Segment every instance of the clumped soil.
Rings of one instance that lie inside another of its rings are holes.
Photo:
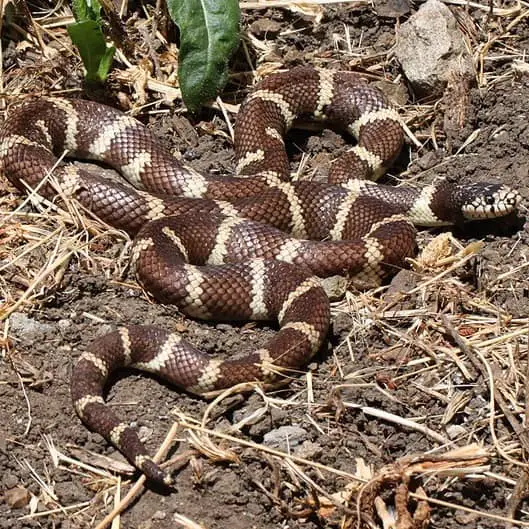
[[[271,442],[265,434],[273,433],[280,449],[349,474],[358,474],[361,460],[376,471],[408,454],[423,454],[440,447],[440,441],[407,426],[366,413],[368,407],[418,421],[459,446],[478,441],[493,452],[490,471],[459,478],[423,477],[419,481],[431,497],[482,512],[507,516],[509,499],[521,470],[508,459],[523,460],[526,456],[511,425],[496,409],[495,442],[489,424],[491,385],[442,331],[440,313],[448,314],[461,333],[471,320],[489,337],[506,333],[529,314],[529,285],[526,266],[529,231],[522,212],[504,220],[464,226],[452,231],[463,245],[481,239],[485,244],[480,254],[446,276],[452,279],[393,299],[391,292],[414,289],[424,279],[420,274],[400,273],[387,292],[351,292],[333,306],[333,327],[324,350],[286,388],[267,394],[266,401],[258,392],[216,406],[207,427],[220,432],[257,412],[256,416],[232,435],[254,443]],[[54,286],[44,285],[32,303],[22,303],[6,322],[3,335],[5,355],[0,367],[0,487],[5,499],[0,504],[0,528],[93,528],[112,508],[117,487],[112,474],[100,475],[65,460],[56,466],[48,445],[78,461],[98,466],[100,454],[121,462],[123,458],[99,436],[82,427],[69,399],[69,378],[74,360],[97,337],[120,324],[154,324],[178,330],[191,342],[212,353],[229,354],[261,346],[271,336],[274,327],[252,324],[234,325],[192,321],[180,315],[176,308],[155,303],[140,289],[123,263],[130,246],[124,235],[99,230],[97,240],[73,256],[53,273]],[[211,438],[238,455],[238,462],[217,462],[197,453],[179,473],[174,492],[149,488],[121,515],[121,527],[136,529],[176,527],[175,512],[208,528],[349,527],[354,521],[354,502],[345,510],[325,508],[315,500],[348,489],[350,478],[305,465],[303,478],[282,459],[242,444]],[[518,189],[526,202],[529,197],[529,74],[513,74],[511,58],[486,62],[490,86],[471,89],[466,134],[480,129],[474,141],[457,153],[464,138],[448,154],[440,121],[430,118],[410,125],[424,147],[408,146],[392,171],[421,185],[441,176],[460,182],[501,181]],[[298,13],[276,9],[244,12],[243,27],[267,42],[269,52],[285,65],[305,63],[336,68],[358,66],[381,75],[376,56],[387,53],[394,42],[394,19],[378,17],[370,8],[352,9],[347,5],[326,7],[320,25]],[[189,420],[201,420],[209,403],[176,390],[149,376],[125,372],[114,378],[107,400],[138,429],[154,453],[172,423],[175,409]],[[221,112],[205,109],[198,117],[174,112],[138,116],[198,171],[233,171],[233,155]],[[81,89],[81,69],[77,60],[60,46],[54,59],[61,73],[29,45],[29,53],[20,41],[5,40],[4,71],[40,69],[23,93],[50,92],[49,81],[56,80],[53,89]],[[309,156],[306,171],[325,171],[326,165],[346,144],[347,138],[326,129],[320,132],[292,132],[287,143],[295,170],[304,152]],[[512,340],[507,359],[496,358],[510,410],[522,421],[525,394],[520,383],[527,361],[527,342]],[[53,248],[53,240],[1,272],[5,306],[9,308],[28,287],[21,269],[41,266]],[[445,529],[498,527],[499,521],[434,503],[430,526]],[[37,217],[33,232],[18,230],[16,238],[4,238],[3,265],[19,245],[39,237]],[[475,378],[466,378],[448,357],[437,357],[439,344],[456,352]],[[3,182],[2,216],[22,201],[20,194]],[[529,26],[524,21],[516,26],[514,43],[518,50],[529,51]],[[245,87],[234,80],[226,92],[225,102],[240,101]],[[181,429],[171,455],[190,449],[188,434]],[[30,493],[31,503],[13,504],[12,495],[17,488]],[[233,60],[233,72],[248,69],[242,50]],[[528,504],[523,499],[515,516],[529,523]],[[442,421],[457,395],[465,397],[453,415]],[[3,237],[15,232],[16,217],[3,225]],[[486,23],[484,10],[470,13],[477,25]],[[440,231],[420,233],[421,248]],[[399,73],[395,62],[387,62],[389,79]],[[116,102],[116,89],[111,82],[105,99]],[[353,53],[346,53],[344,28],[348,30]],[[288,442],[276,439],[287,426]],[[436,142],[429,141],[433,123],[437,129]],[[407,109],[412,113],[415,103],[410,94]],[[17,227],[30,225],[27,217]]]

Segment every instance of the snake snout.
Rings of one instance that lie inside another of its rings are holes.
[[[507,186],[499,184],[492,184],[484,186],[482,185],[471,190],[469,188],[468,200],[463,204],[462,209],[464,217],[468,220],[475,220],[501,217],[509,214],[515,211],[518,207],[521,201],[521,196],[518,192]]]

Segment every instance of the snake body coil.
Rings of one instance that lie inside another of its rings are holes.
[[[240,109],[235,134],[237,177],[204,176],[180,164],[139,122],[111,108],[87,101],[46,98],[30,99],[11,113],[0,132],[0,170],[20,189],[40,187],[38,192],[52,200],[59,192],[74,198],[104,221],[135,236],[133,260],[140,283],[160,301],[175,303],[189,316],[210,320],[278,320],[280,328],[275,337],[262,349],[221,360],[203,354],[174,333],[148,326],[127,326],[97,340],[80,357],[72,374],[71,390],[75,408],[84,423],[114,444],[135,465],[153,480],[170,483],[172,478],[152,461],[133,429],[123,422],[106,406],[101,393],[110,373],[126,365],[156,373],[187,391],[202,394],[251,380],[273,380],[281,370],[298,368],[318,351],[326,335],[330,319],[328,298],[314,276],[353,275],[365,282],[378,283],[404,266],[406,258],[415,254],[415,224],[432,226],[507,214],[517,208],[519,194],[499,184],[452,185],[444,182],[418,190],[407,187],[389,187],[358,179],[378,177],[399,153],[404,139],[397,113],[390,108],[382,94],[369,86],[356,74],[301,67],[271,76],[257,85]],[[289,166],[282,138],[296,118],[306,116],[325,121],[354,135],[358,144],[333,164],[328,183],[301,181],[289,182]],[[76,157],[100,160],[119,170],[132,185],[110,181],[70,164],[57,164],[57,156],[65,151]]]

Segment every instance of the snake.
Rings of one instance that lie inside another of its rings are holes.
[[[423,187],[383,185],[375,181],[395,161],[405,141],[402,120],[384,95],[357,73],[301,66],[272,74],[256,84],[240,106],[234,131],[235,170],[233,175],[201,174],[181,162],[147,127],[133,117],[114,108],[87,100],[52,97],[29,97],[11,109],[0,131],[0,172],[22,191],[35,190],[50,201],[71,198],[104,222],[134,237],[131,260],[140,284],[159,301],[175,304],[187,316],[212,321],[276,320],[279,330],[262,348],[219,359],[195,348],[175,332],[148,325],[126,325],[95,340],[77,359],[70,379],[73,405],[82,422],[113,445],[152,482],[173,485],[175,476],[153,461],[134,429],[106,405],[103,394],[110,373],[129,367],[153,373],[191,394],[204,395],[245,382],[271,383],[299,368],[321,349],[330,325],[330,303],[319,278],[338,274],[357,279],[362,284],[379,284],[406,266],[408,258],[416,255],[416,226],[440,226],[506,215],[516,210],[521,195],[501,183],[456,184],[444,180]],[[357,143],[332,163],[327,180],[291,179],[290,164],[285,147],[285,135],[295,122],[309,117],[353,136]],[[116,169],[124,178],[122,182],[63,160],[65,156],[102,162]]]

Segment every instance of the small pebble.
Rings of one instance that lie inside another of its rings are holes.
[[[327,295],[331,301],[339,300],[344,297],[347,286],[347,279],[341,276],[331,276],[321,280],[321,284]]]
[[[40,322],[22,313],[15,312],[10,315],[10,324],[12,333],[16,336],[28,339],[34,339],[42,336],[47,332],[53,332],[54,330],[52,325]]]
[[[29,503],[30,497],[28,490],[21,486],[16,487],[6,491],[5,496],[6,501],[9,506],[14,509],[19,509],[26,506]]]
[[[463,436],[467,434],[467,430],[463,427],[459,425],[451,425],[446,428],[446,432],[447,434],[450,439],[455,439],[461,436]]]
[[[309,440],[305,440],[296,450],[296,456],[306,459],[314,459],[322,455],[323,450],[320,445]]]
[[[138,435],[140,439],[144,442],[150,438],[153,434],[153,429],[146,426],[141,426],[138,431]]]
[[[292,425],[293,426],[282,426],[265,434],[263,438],[263,444],[267,446],[279,448],[280,449],[286,451],[302,443],[306,439],[308,435],[307,431],[300,427]]]
[[[268,36],[270,37],[276,35],[281,29],[281,24],[273,20],[265,18],[259,18],[252,23],[249,30],[259,36]]]
[[[5,474],[2,481],[6,489],[11,489],[15,487],[18,483],[19,480],[18,480],[17,476],[11,473],[6,473],[8,474]]]

